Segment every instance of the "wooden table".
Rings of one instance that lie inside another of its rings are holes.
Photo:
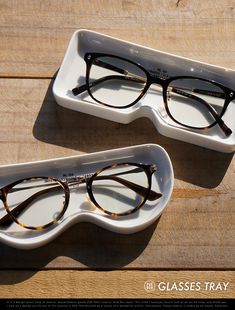
[[[235,69],[235,1],[143,0],[114,0],[74,1],[70,0],[32,1],[0,0],[0,164],[24,162],[72,155],[146,143],[157,143],[164,147],[171,157],[175,174],[175,185],[172,198],[167,208],[159,220],[146,230],[132,235],[118,235],[88,223],[77,224],[51,243],[41,248],[29,251],[18,250],[0,244],[0,297],[193,297],[234,297],[235,287],[234,267],[235,241],[234,235],[235,179],[235,162],[232,154],[223,154],[161,136],[148,119],[139,119],[128,125],[122,125],[59,107],[52,96],[53,82],[72,34],[77,29],[86,28],[154,48],[210,63]],[[143,288],[146,280],[157,282],[201,281],[229,282],[228,291],[160,291],[148,292]]]

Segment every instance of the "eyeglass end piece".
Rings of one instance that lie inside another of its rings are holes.
[[[158,167],[154,164],[152,165],[150,165],[150,172],[152,173],[156,172],[157,168]]]
[[[148,199],[149,201],[153,201],[158,199],[162,197],[162,194],[151,190],[149,194]]]

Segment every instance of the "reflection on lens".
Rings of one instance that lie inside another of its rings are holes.
[[[65,194],[64,189],[60,183],[56,181],[46,178],[35,178],[33,179],[25,180],[19,183],[12,188],[9,192],[7,196],[7,204],[8,208],[11,212],[15,219],[21,224],[25,226],[37,228],[48,224],[52,222],[57,220],[60,216],[64,206],[65,200]]]
[[[141,205],[144,200],[149,188],[147,175],[143,169],[139,167],[132,165],[122,165],[106,169],[97,175],[92,184],[92,191],[94,198],[100,207],[107,211],[111,213],[120,214],[133,211],[137,207]]]
[[[147,78],[145,72],[137,66],[127,61],[123,60],[113,57],[99,57],[93,61],[90,72],[89,79],[90,91],[93,97],[98,101],[105,104],[115,107],[124,107],[134,102],[140,95],[146,84]]]
[[[211,125],[216,122],[216,118],[221,114],[225,100],[225,94],[221,88],[209,82],[198,79],[182,78],[184,79],[176,79],[171,82],[168,87],[167,92],[167,102],[169,111],[172,116],[175,120],[183,125],[198,128],[202,128],[207,127]]]

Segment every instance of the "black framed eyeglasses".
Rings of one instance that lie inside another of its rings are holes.
[[[212,127],[218,125],[226,136],[230,136],[232,131],[224,122],[222,118],[230,102],[235,99],[235,91],[215,81],[193,76],[182,76],[170,77],[157,71],[147,70],[139,64],[125,58],[113,55],[101,53],[86,53],[84,57],[86,64],[86,84],[73,88],[72,91],[75,96],[87,91],[94,101],[100,104],[117,109],[122,109],[130,107],[136,104],[146,93],[151,85],[156,93],[163,95],[165,109],[169,117],[176,123],[186,128],[204,130]]]
[[[12,183],[0,189],[0,199],[2,200],[6,213],[0,220],[0,228],[6,228],[15,223],[24,228],[35,230],[41,230],[49,227],[58,222],[64,216],[69,204],[70,192],[73,188],[77,189],[81,184],[85,184],[90,201],[101,211],[111,216],[123,216],[131,214],[137,211],[144,205],[146,201],[154,201],[160,198],[162,194],[151,190],[152,182],[152,176],[156,170],[156,165],[151,165],[132,163],[116,163],[103,168],[90,175],[74,176],[61,179],[57,179],[49,177],[38,177],[22,179]]]

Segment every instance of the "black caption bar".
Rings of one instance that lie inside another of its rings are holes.
[[[86,308],[92,309],[111,308],[159,308],[170,309],[175,308],[206,309],[204,308],[213,309],[226,309],[233,308],[234,310],[235,299],[0,299],[0,305],[1,309],[24,309],[47,308],[51,309],[62,308],[69,309]]]

